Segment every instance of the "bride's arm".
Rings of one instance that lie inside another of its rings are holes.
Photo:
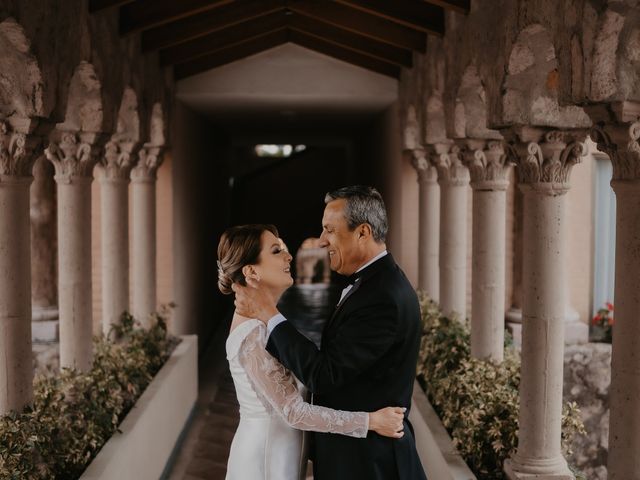
[[[258,395],[278,412],[290,426],[297,429],[340,434],[360,438],[366,437],[368,430],[374,430],[383,435],[399,438],[403,435],[395,432],[401,429],[401,421],[402,415],[388,408],[370,414],[366,412],[352,412],[337,410],[310,404],[304,401],[292,374],[264,349],[266,341],[266,328],[261,324],[248,334],[240,348],[239,359],[248,376],[251,383]]]

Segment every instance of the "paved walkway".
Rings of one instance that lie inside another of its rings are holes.
[[[168,480],[221,480],[225,478],[227,460],[231,442],[239,420],[238,404],[225,356],[224,345],[227,327],[223,325],[218,335],[212,340],[206,353],[199,360],[199,394],[192,419],[173,464]]]

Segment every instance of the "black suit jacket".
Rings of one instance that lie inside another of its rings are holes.
[[[393,439],[370,432],[365,440],[334,434],[315,433],[312,450],[314,461],[314,479],[319,480],[385,480],[402,479],[421,480],[426,478],[416,451],[412,428],[407,419],[411,402],[420,338],[420,311],[416,293],[389,253],[388,254],[359,272],[358,280],[348,293],[324,328],[320,350],[288,322],[283,322],[275,328],[269,337],[267,350],[289,369],[313,392],[315,404],[342,410],[371,412],[387,406],[403,406],[407,408],[405,419],[405,436],[401,439]]]

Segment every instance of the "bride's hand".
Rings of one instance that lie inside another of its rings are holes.
[[[369,430],[373,430],[380,435],[395,438],[401,438],[404,436],[403,427],[404,413],[407,408],[399,407],[388,407],[369,413]]]

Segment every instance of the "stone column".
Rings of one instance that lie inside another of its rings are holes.
[[[99,158],[98,134],[55,131],[52,136],[49,146],[45,151],[47,157],[55,166],[58,198],[58,247],[59,269],[58,275],[60,322],[60,366],[64,368],[73,368],[87,372],[92,366],[92,256],[91,213],[91,186],[93,169]]]
[[[565,237],[565,194],[570,187],[569,178],[572,167],[587,153],[578,135],[573,133],[526,128],[517,132],[518,139],[511,146],[518,170],[521,189],[524,195],[523,251],[523,321],[518,446],[516,454],[504,464],[509,479],[541,478],[548,479],[574,479],[561,452],[561,431],[565,308],[566,302],[564,258],[566,254]],[[511,131],[507,134],[515,140]]]
[[[29,190],[32,179],[32,167],[38,155],[35,149],[40,147],[41,139],[33,135],[23,133],[2,121],[0,127],[0,416],[13,410],[19,411],[32,400],[33,368],[31,334],[31,272],[30,249],[30,197]]]
[[[613,330],[610,399],[610,420],[608,466],[608,479],[613,480],[635,480],[640,478],[640,391],[640,282],[640,103],[625,102],[613,106],[610,110],[616,112],[616,118],[608,120],[592,130],[591,137],[598,144],[598,149],[608,154],[613,164],[613,176],[611,184],[616,195],[616,245],[614,302],[615,312],[615,324]],[[599,121],[602,117],[592,115],[593,121]]]
[[[439,301],[439,271],[438,267],[439,257],[439,245],[440,193],[437,181],[437,170],[427,162],[425,149],[421,148],[411,149],[412,163],[418,174],[419,192],[419,237],[418,254],[419,270],[418,285],[419,289],[427,293],[430,298],[437,302]]]
[[[102,295],[103,315],[102,322],[104,335],[108,335],[112,325],[119,324],[122,313],[129,310],[129,246],[128,211],[128,190],[131,169],[136,155],[136,142],[130,140],[113,138],[105,145],[105,154],[101,161],[102,169],[100,177],[101,193],[101,232],[102,254]]]
[[[464,160],[470,171],[473,196],[472,235],[472,305],[471,332],[471,353],[474,358],[486,359],[500,363],[504,358],[504,330],[506,231],[506,192],[508,185],[507,177],[512,161],[508,160],[501,140],[467,140],[467,148],[464,154]]]
[[[156,190],[157,170],[161,163],[161,146],[145,145],[139,153],[139,163],[132,169],[131,176],[133,186],[132,191],[132,269],[133,281],[132,286],[133,298],[132,313],[143,325],[148,326],[149,315],[156,310]]]
[[[45,318],[57,318],[57,307],[56,250],[56,191],[53,170],[53,166],[43,157],[39,157],[33,167],[33,180],[30,190],[31,244],[32,270],[32,304],[34,317],[36,317],[36,310],[40,310]]]
[[[58,330],[58,303],[56,215],[56,190],[54,178],[54,168],[43,155],[35,161],[33,168],[33,180],[30,190],[31,245],[32,332],[32,341],[36,342],[40,341],[55,342],[59,341]]]
[[[469,185],[469,172],[462,162],[462,156],[458,147],[445,144],[438,144],[433,146],[433,153],[431,157],[431,163],[436,167],[440,189],[440,244],[439,262],[440,306],[446,316],[454,312],[464,319],[466,315],[467,235],[467,193]]]

